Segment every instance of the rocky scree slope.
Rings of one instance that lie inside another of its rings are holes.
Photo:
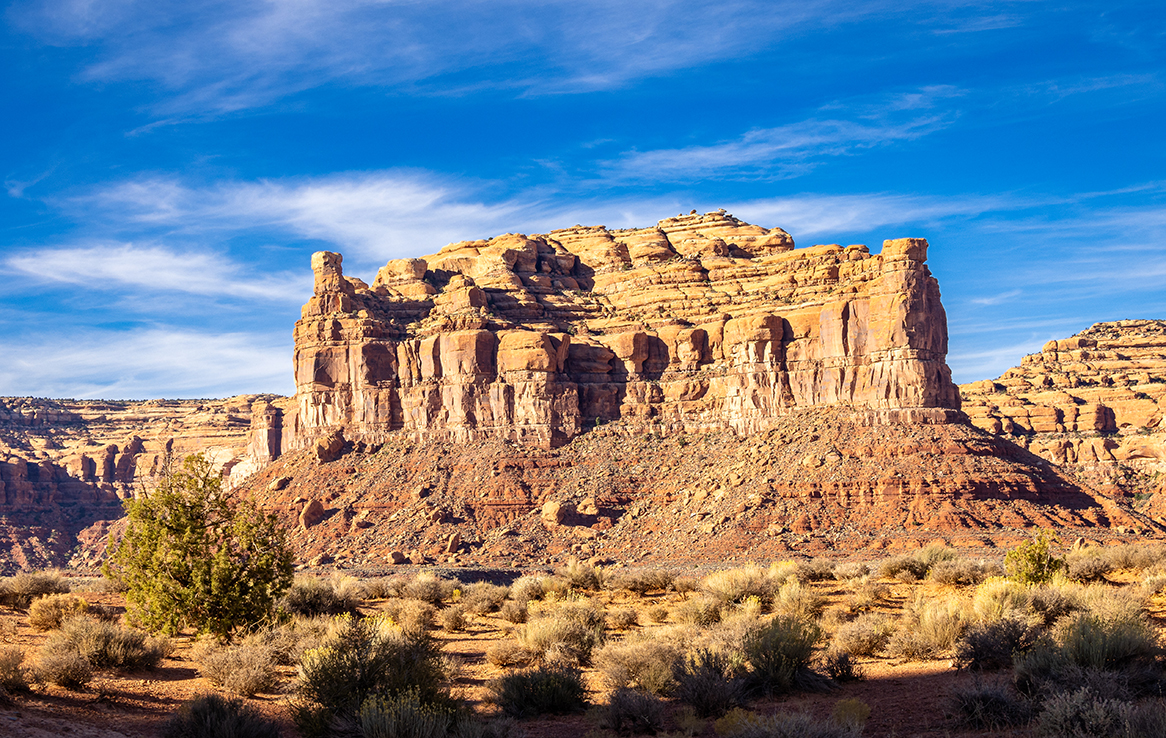
[[[940,538],[960,548],[1010,546],[1027,537],[1032,526],[1054,527],[1094,541],[1121,533],[1155,533],[1158,527],[1107,499],[1081,488],[1051,465],[1014,444],[963,424],[871,425],[862,413],[840,407],[798,411],[778,417],[768,431],[742,436],[730,430],[691,434],[646,433],[620,422],[596,428],[553,450],[496,439],[469,442],[415,441],[406,434],[393,434],[382,446],[347,442],[337,459],[322,463],[312,449],[289,452],[248,481],[254,494],[297,532],[291,537],[302,562],[373,570],[398,562],[525,566],[576,557],[642,563],[738,561],[912,547]]]

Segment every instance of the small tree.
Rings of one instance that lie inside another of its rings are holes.
[[[1065,567],[1064,559],[1055,555],[1051,547],[1060,540],[1051,531],[1043,529],[1036,533],[1029,542],[1021,544],[1008,552],[1005,557],[1005,568],[1009,577],[1022,584],[1040,584],[1049,582],[1055,573]]]
[[[274,515],[265,514],[252,500],[236,498],[222,489],[221,478],[202,454],[186,457],[180,469],[167,471],[153,490],[124,502],[129,524],[116,550],[103,567],[104,576],[125,584],[129,618],[148,629],[173,634],[185,626],[226,639],[235,629],[262,621],[272,613],[275,601],[292,582],[292,558],[284,530]]]

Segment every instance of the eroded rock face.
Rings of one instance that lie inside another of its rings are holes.
[[[723,212],[669,218],[648,229],[623,230],[579,226],[542,235],[507,234],[489,240],[454,243],[430,257],[389,261],[369,286],[343,274],[340,254],[314,254],[315,291],[295,328],[296,409],[282,421],[282,448],[302,448],[340,427],[351,441],[378,443],[401,429],[419,438],[464,441],[497,438],[557,448],[588,427],[615,420],[674,433],[728,428],[746,434],[767,429],[775,417],[799,408],[842,405],[896,413],[913,420],[947,420],[960,403],[945,362],[948,335],[938,287],[926,266],[927,241],[920,239],[887,240],[876,256],[864,246],[825,245],[796,250],[787,232],[746,224]]]
[[[1166,470],[1166,327],[1166,320],[1126,320],[1095,325],[1070,338],[1047,342],[1040,353],[1026,356],[1019,365],[996,379],[961,385],[965,411],[975,426],[1009,438],[1049,461],[1066,467],[1101,489],[1143,495],[1152,491]],[[1166,522],[1166,514],[1155,516]]]

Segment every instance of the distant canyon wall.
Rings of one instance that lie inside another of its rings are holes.
[[[265,399],[278,402],[277,396],[246,395],[225,400],[158,400],[144,401],[54,400],[35,398],[0,398],[0,571],[20,567],[33,568],[64,565],[83,530],[97,524],[95,536],[102,537],[101,523],[123,516],[122,500],[135,494],[163,469],[166,457],[180,459],[189,454],[203,452],[227,475],[241,462],[253,463],[247,449],[251,432],[251,407]]]

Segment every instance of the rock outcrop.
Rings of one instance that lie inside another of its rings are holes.
[[[541,235],[506,234],[489,240],[455,243],[428,257],[389,261],[370,284],[343,274],[340,254],[320,251],[312,259],[316,287],[295,328],[296,409],[281,420],[283,449],[303,448],[341,427],[350,442],[379,443],[398,430],[422,439],[465,441],[499,438],[545,447],[559,447],[587,428],[617,420],[635,428],[679,432],[731,429],[746,435],[767,429],[778,416],[804,407],[847,406],[922,421],[945,422],[958,412],[959,397],[945,362],[947,331],[937,283],[925,265],[928,243],[922,239],[888,240],[877,255],[862,246],[821,245],[797,250],[787,232],[745,224],[722,211],[667,219],[648,229],[623,230],[578,226]]]
[[[1126,320],[1095,325],[1070,338],[1046,342],[1040,353],[1026,356],[1019,365],[995,379],[961,385],[964,409],[973,425],[1009,439],[1053,463],[1061,465],[1086,482],[1113,494],[1144,498],[1160,484],[1166,472],[1166,320]],[[1156,512],[1155,516],[1166,523],[1166,514]]]

